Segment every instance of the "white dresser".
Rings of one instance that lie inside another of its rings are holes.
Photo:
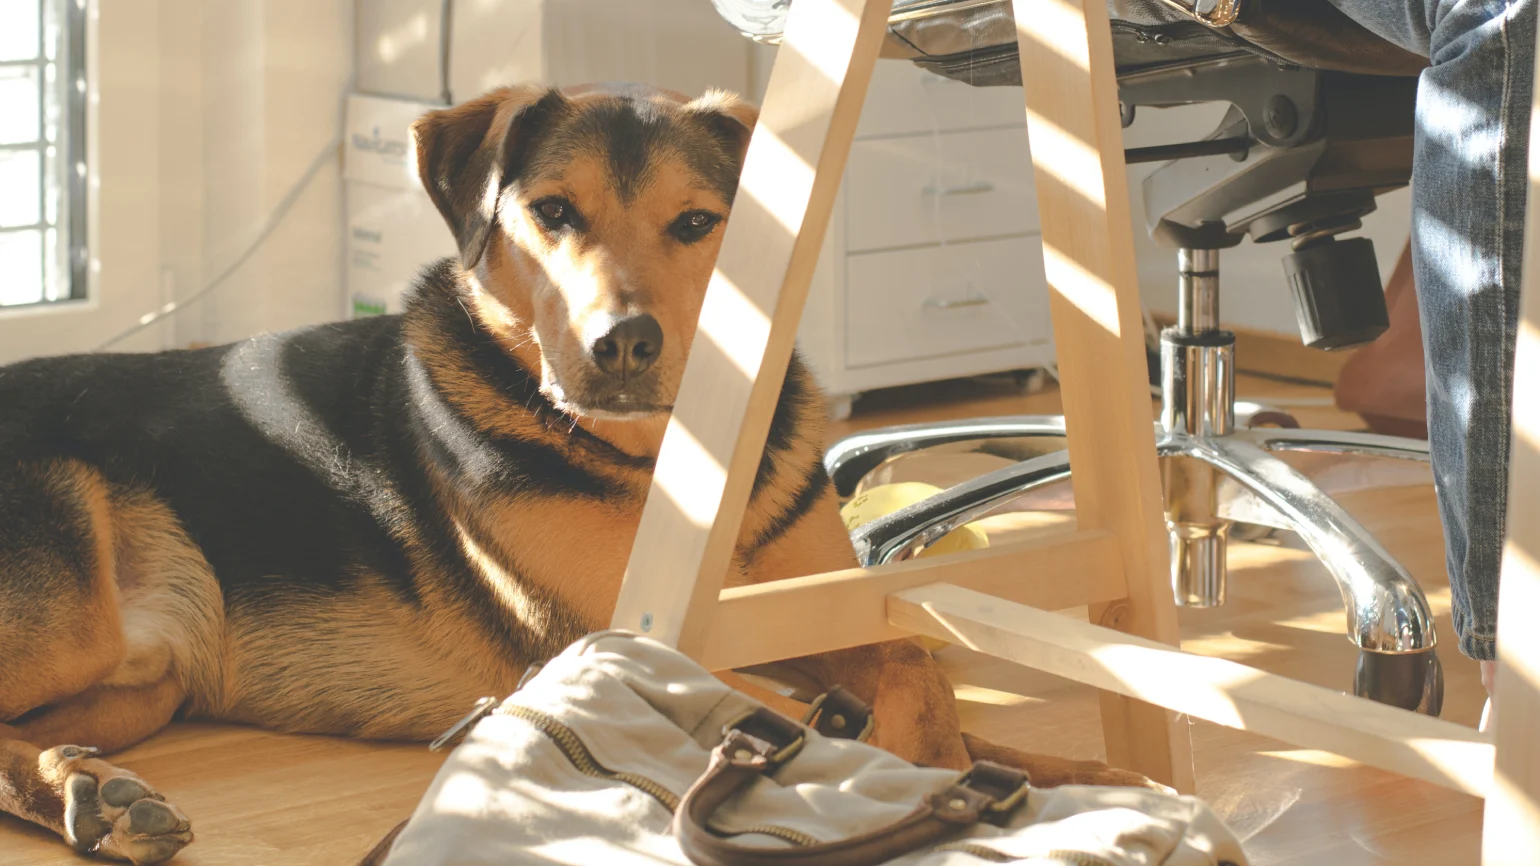
[[[885,61],[878,63],[799,332],[801,352],[834,400],[836,416],[848,414],[851,399],[863,391],[912,383],[1042,367],[1054,360],[1037,212],[1020,92],[1018,88],[975,88],[925,72],[907,62]]]

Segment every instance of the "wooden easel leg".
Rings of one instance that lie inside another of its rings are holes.
[[[790,356],[807,293],[886,26],[892,0],[798,0],[793,4],[747,155],[736,198],[656,468],[612,622],[613,627],[642,631],[699,659],[708,632],[710,616],[726,576]]]
[[[1127,601],[1092,609],[1092,621],[1174,645],[1180,642],[1171,587],[1161,484],[1157,468],[1109,22],[1102,0],[1023,0],[1014,5],[1047,273],[1080,528],[1109,530],[1119,537],[1129,592]],[[1101,703],[1109,762],[1142,773],[1187,793],[1195,787],[1186,717],[1104,691]]]
[[[1516,866],[1535,863],[1540,856],[1540,631],[1534,627],[1535,610],[1540,610],[1540,403],[1535,395],[1540,394],[1540,180],[1535,173],[1540,166],[1540,136],[1532,132],[1529,145],[1530,184],[1523,261],[1520,318],[1513,382],[1513,414],[1505,546],[1499,592],[1500,603],[1497,628],[1498,665],[1492,729],[1496,748],[1493,780],[1485,805],[1482,866]],[[1530,110],[1540,118],[1540,91],[1535,92]],[[1537,57],[1536,78],[1540,82],[1540,61]]]

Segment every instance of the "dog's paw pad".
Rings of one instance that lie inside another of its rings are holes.
[[[98,760],[82,760],[75,764],[64,785],[66,806],[65,824],[67,841],[79,851],[143,866],[161,863],[171,858],[193,840],[190,821],[176,808],[135,775]],[[76,754],[65,758],[80,758]]]
[[[172,805],[158,799],[142,799],[133,803],[115,822],[112,832],[102,839],[97,849],[100,853],[137,864],[157,864],[169,859],[192,841],[191,825],[187,818]]]
[[[157,836],[190,831],[190,823],[173,807],[159,800],[151,799],[142,799],[130,805],[127,815],[127,833],[136,836]]]
[[[165,799],[151,790],[139,780],[125,777],[117,777],[107,781],[100,786],[100,795],[103,802],[110,806],[119,807],[129,807],[143,799],[161,800]]]

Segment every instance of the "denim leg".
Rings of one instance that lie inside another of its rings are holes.
[[[1343,11],[1383,37],[1431,57],[1418,85],[1413,181],[1413,256],[1428,366],[1428,415],[1435,484],[1443,523],[1457,637],[1462,653],[1482,661],[1494,658],[1497,590],[1505,521],[1512,375],[1527,186],[1526,159],[1534,56],[1537,0],[1332,0]]]

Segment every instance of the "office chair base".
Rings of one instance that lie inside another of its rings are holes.
[[[1234,392],[1234,335],[1218,327],[1219,257],[1217,249],[1181,249],[1178,253],[1178,323],[1160,334],[1162,409],[1154,431],[1163,484],[1175,602],[1182,607],[1215,607],[1226,601],[1228,539],[1235,523],[1269,526],[1296,532],[1337,581],[1345,606],[1347,636],[1361,651],[1354,692],[1390,703],[1437,710],[1442,692],[1441,668],[1433,651],[1436,641],[1431,607],[1412,576],[1319,485],[1275,454],[1287,451],[1352,457],[1369,456],[1428,463],[1427,442],[1369,434],[1298,429],[1290,415],[1253,404],[1237,404]],[[825,464],[841,496],[853,495],[866,478],[901,454],[940,448],[980,451],[1019,460],[1015,465],[965,482],[912,507],[864,525],[851,536],[864,565],[877,565],[911,557],[960,526],[1017,499],[1028,509],[1046,489],[1071,477],[1068,454],[1040,444],[1065,440],[1063,416],[1019,416],[889,428],[850,436],[829,450]],[[1065,508],[1062,484],[1054,497]]]
[[[1314,551],[1338,583],[1348,612],[1348,637],[1363,650],[1394,653],[1417,653],[1435,646],[1431,609],[1417,584],[1374,538],[1316,483],[1276,455],[1282,451],[1339,458],[1396,458],[1416,466],[1429,460],[1426,442],[1364,433],[1277,428],[1237,429],[1223,437],[1201,438],[1156,428],[1157,452],[1168,479],[1173,461],[1202,464],[1215,472],[1215,524],[1251,524],[1293,531]],[[1023,510],[1072,510],[1073,495],[1061,484],[1071,478],[1062,416],[1010,416],[887,428],[856,434],[831,447],[824,462],[841,496],[853,495],[866,485],[883,482],[887,465],[907,455],[937,449],[991,454],[1021,461],[954,487],[902,512],[866,524],[852,536],[865,565],[905,560],[959,526],[1013,502]],[[1394,465],[1384,468],[1348,465],[1345,473],[1336,459],[1322,463],[1336,493],[1426,480],[1426,471],[1407,472]],[[1176,587],[1193,587],[1198,605],[1222,603],[1223,590],[1215,578],[1220,564],[1211,544],[1208,552],[1186,557],[1205,564],[1205,570],[1177,576]],[[1190,527],[1184,530],[1191,538],[1199,535]]]

